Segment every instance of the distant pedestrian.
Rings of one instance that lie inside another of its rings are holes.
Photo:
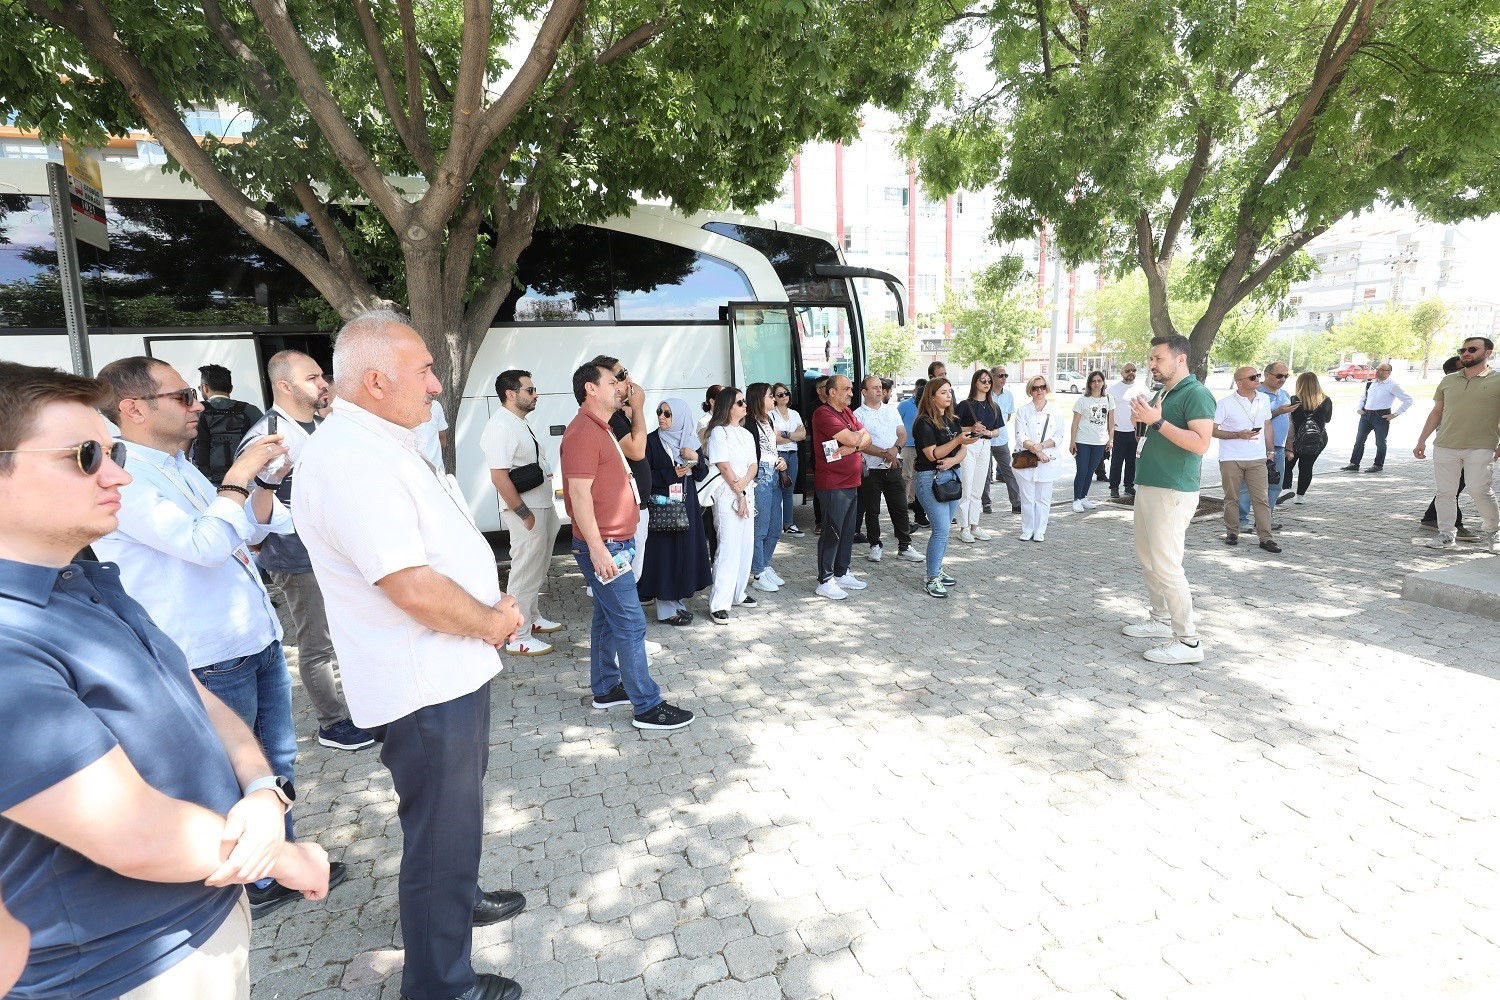
[[[1254,512],[1254,525],[1262,550],[1280,552],[1280,546],[1273,540],[1270,509],[1268,497],[1270,467],[1274,465],[1274,439],[1271,427],[1270,399],[1257,388],[1262,375],[1249,365],[1236,369],[1234,376],[1236,391],[1227,395],[1217,403],[1214,417],[1213,436],[1219,440],[1218,458],[1225,501],[1222,513],[1225,525],[1225,545],[1237,545],[1240,525],[1237,500],[1242,485],[1248,488]]]
[[[947,374],[946,365],[940,361],[932,361],[927,368],[927,376],[928,380],[941,379],[947,379]]]
[[[978,524],[983,508],[983,492],[990,459],[990,442],[999,435],[1003,422],[1003,415],[993,395],[993,377],[988,369],[980,368],[972,376],[968,396],[956,406],[955,413],[965,432],[972,432],[974,443],[965,449],[963,461],[959,468],[963,492],[957,510],[961,540],[969,543],[988,540],[993,536]]]
[[[914,429],[917,446],[916,470],[918,499],[927,513],[931,526],[931,536],[926,550],[924,587],[929,596],[942,599],[948,597],[948,589],[957,581],[942,568],[959,497],[939,500],[936,493],[939,486],[950,493],[960,491],[958,468],[963,460],[964,451],[974,439],[965,434],[955,412],[952,387],[945,377],[929,380],[922,396]]]
[[[190,459],[214,486],[218,486],[235,458],[243,436],[263,415],[261,410],[252,403],[231,398],[233,383],[230,371],[221,365],[209,364],[199,367],[200,378],[199,393],[205,406],[199,416],[195,439],[188,450]]]
[[[1328,441],[1326,428],[1333,415],[1333,401],[1326,396],[1315,373],[1306,371],[1297,378],[1297,392],[1291,399],[1298,407],[1291,412],[1291,428],[1287,440],[1287,467],[1282,486],[1284,490],[1291,484],[1289,480],[1295,474],[1295,491],[1292,502],[1299,505],[1310,502],[1306,495],[1314,474],[1314,467]]]
[[[633,568],[637,581],[642,573],[646,556],[649,519],[644,512],[644,498],[649,494],[651,481],[650,469],[645,460],[647,428],[645,418],[645,400],[643,387],[632,379],[624,365],[616,358],[599,354],[591,363],[611,368],[618,387],[621,403],[610,418],[610,427],[619,443],[633,476],[638,500],[642,510],[634,539]]]
[[[702,512],[693,471],[700,463],[700,444],[688,402],[674,396],[660,402],[656,407],[657,427],[648,437],[647,461],[652,471],[651,498],[682,503],[687,522],[686,531],[649,533],[647,543],[651,550],[637,587],[644,598],[655,597],[657,623],[686,627],[695,619],[686,605],[687,600],[713,584]]]
[[[754,550],[755,497],[753,486],[758,474],[759,445],[753,433],[744,427],[747,406],[743,392],[729,385],[718,395],[707,431],[707,453],[710,464],[716,467],[722,478],[722,485],[714,495],[715,523],[719,539],[713,566],[713,586],[710,597],[710,618],[716,624],[728,624],[730,607],[741,606],[754,607],[759,602],[746,592]]]
[[[1075,473],[1073,487],[1073,511],[1079,512],[1096,506],[1089,498],[1093,472],[1103,463],[1111,449],[1116,421],[1114,398],[1105,391],[1105,376],[1099,370],[1088,374],[1084,393],[1074,402],[1069,451],[1075,458]]]
[[[1378,473],[1383,471],[1387,447],[1387,438],[1391,423],[1414,404],[1414,400],[1392,377],[1393,367],[1388,361],[1377,366],[1374,380],[1367,381],[1358,409],[1359,423],[1349,464],[1340,471],[1359,472],[1367,437],[1374,433],[1376,448],[1373,464],[1362,471],[1369,473]]]
[[[1147,387],[1137,379],[1137,365],[1127,362],[1122,368],[1120,381],[1110,386],[1108,391],[1114,403],[1114,434],[1110,450],[1109,479],[1110,497],[1115,500],[1123,496],[1135,497],[1135,471],[1138,445],[1137,428],[1130,416],[1133,399],[1150,395]]]
[[[822,508],[822,525],[817,549],[818,571],[818,596],[842,601],[850,590],[863,590],[867,586],[849,570],[857,524],[857,494],[862,481],[862,463],[858,455],[871,439],[850,407],[853,391],[852,381],[843,375],[830,377],[826,387],[827,404],[816,410],[810,421],[814,450],[822,458],[816,465],[815,486]]]
[[[787,466],[779,478],[780,485],[779,496],[782,526],[785,533],[793,535],[803,534],[794,522],[795,496],[798,489],[800,468],[799,445],[808,435],[800,413],[790,407],[790,392],[788,386],[777,382],[773,387],[774,408],[771,412],[771,421],[776,434],[777,450]]]
[[[982,499],[982,513],[990,513],[992,508],[990,490],[992,483],[997,480],[1004,483],[1012,514],[1020,512],[1019,490],[1012,465],[1010,426],[1016,407],[1015,401],[1008,388],[1009,373],[1004,366],[997,365],[991,368],[992,386],[992,398],[1000,410],[1002,423],[996,435],[990,439],[990,454],[992,466],[987,472]]]
[[[1489,366],[1494,344],[1488,337],[1466,338],[1460,353],[1460,371],[1443,377],[1434,394],[1434,405],[1413,451],[1418,460],[1426,457],[1426,440],[1437,430],[1433,456],[1439,534],[1427,545],[1440,550],[1451,550],[1457,545],[1457,488],[1462,476],[1482,518],[1480,544],[1491,551],[1499,551],[1500,514],[1493,486],[1495,461],[1500,455],[1500,375]]]
[[[1016,471],[1021,503],[1019,541],[1044,542],[1049,520],[1053,485],[1062,475],[1058,442],[1062,434],[1062,420],[1057,410],[1047,399],[1048,384],[1045,377],[1039,375],[1027,380],[1028,403],[1019,404],[1012,427],[1017,446],[1016,456],[1024,452],[1035,458],[1035,465],[1025,461]],[[1090,467],[1079,465],[1086,477]]]
[[[1186,533],[1198,506],[1202,457],[1211,445],[1216,404],[1211,392],[1189,372],[1187,337],[1176,334],[1153,339],[1149,359],[1151,373],[1164,387],[1149,400],[1137,399],[1132,402],[1131,420],[1147,426],[1137,466],[1137,494],[1134,510],[1135,547],[1149,593],[1149,618],[1123,627],[1126,636],[1172,640],[1167,645],[1146,651],[1145,659],[1167,664],[1201,662],[1205,655],[1196,627],[1191,591],[1183,567]]]

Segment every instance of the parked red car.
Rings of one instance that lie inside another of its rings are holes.
[[[1340,365],[1329,373],[1335,380],[1340,382],[1348,380],[1367,381],[1375,378],[1375,368],[1364,364],[1347,362]]]

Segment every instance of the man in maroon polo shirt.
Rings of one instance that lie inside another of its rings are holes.
[[[858,515],[856,501],[862,478],[862,463],[858,454],[872,440],[851,409],[853,386],[850,378],[834,374],[827,383],[826,404],[814,411],[811,421],[811,434],[815,454],[821,459],[815,465],[814,484],[821,511],[822,520],[817,549],[819,584],[815,593],[828,599],[843,600],[849,590],[863,590],[867,585],[849,572]]]

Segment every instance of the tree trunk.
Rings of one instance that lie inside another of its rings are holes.
[[[1202,381],[1206,381],[1209,355],[1216,338],[1232,306],[1216,294],[1210,301],[1203,315],[1194,326],[1189,338],[1190,348],[1189,359],[1191,372]]]

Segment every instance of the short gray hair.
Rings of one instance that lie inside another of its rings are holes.
[[[402,325],[410,326],[410,319],[395,310],[380,309],[363,312],[350,319],[336,334],[333,358],[333,379],[336,392],[345,397],[357,390],[366,372],[374,370],[394,381],[397,377],[394,348],[386,332],[391,326]]]

